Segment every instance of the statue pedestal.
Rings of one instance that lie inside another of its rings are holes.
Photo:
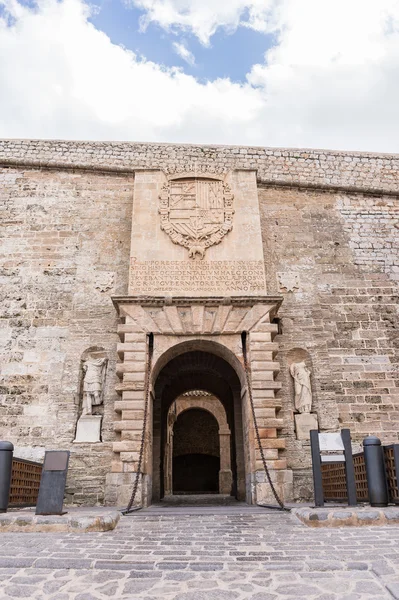
[[[318,430],[318,419],[316,414],[310,413],[302,413],[294,415],[295,420],[295,424],[296,436],[298,440],[310,440],[310,430]]]
[[[102,415],[82,415],[79,419],[77,423],[76,436],[74,442],[79,443],[83,442],[86,443],[92,443],[101,442],[100,436],[101,432],[101,427]]]

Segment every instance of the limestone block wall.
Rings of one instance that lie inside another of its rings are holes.
[[[91,504],[102,501],[105,475],[110,469],[114,414],[117,318],[109,296],[127,291],[133,180],[131,176],[27,169],[2,169],[0,176],[0,199],[2,232],[1,253],[0,388],[0,438],[12,441],[17,448],[17,454],[33,459],[41,459],[45,449],[71,448],[69,485],[69,500]],[[105,348],[109,360],[106,382],[102,444],[73,444],[78,413],[80,365],[82,352],[94,346]]]
[[[289,353],[300,350],[308,351],[311,361],[314,410],[318,414],[320,427],[325,431],[348,426],[355,441],[360,442],[367,434],[375,434],[385,442],[398,442],[399,424],[398,314],[396,265],[398,260],[396,228],[398,224],[398,200],[391,198],[325,193],[264,187],[259,190],[268,292],[284,294],[284,301],[280,310],[280,334],[275,339],[279,347],[282,410],[279,415],[284,421],[283,435],[286,439],[286,454],[289,466],[294,468],[294,491],[297,498],[309,496],[312,485],[309,471],[310,463],[309,443],[296,440],[293,415],[293,385],[288,369]]]
[[[133,444],[127,433],[113,431],[113,421],[127,417],[113,411],[134,408],[123,403],[134,401],[141,411],[140,390],[128,390],[116,396],[117,318],[110,296],[127,294],[134,169],[161,168],[168,172],[227,172],[233,169],[257,169],[268,294],[282,294],[285,298],[279,313],[279,334],[275,339],[281,349],[277,358],[280,364],[278,403],[282,405],[273,428],[285,439],[275,438],[265,444],[270,461],[278,453],[282,473],[285,463],[294,469],[294,497],[309,497],[309,446],[295,439],[292,383],[288,370],[288,354],[296,349],[307,351],[311,362],[314,405],[322,430],[350,427],[356,442],[369,433],[379,434],[385,442],[397,441],[399,428],[398,322],[397,301],[399,224],[398,203],[399,156],[305,150],[153,144],[0,140],[1,303],[0,338],[0,439],[11,439],[27,458],[41,458],[45,448],[71,448],[70,499],[91,504],[102,501],[106,473],[120,467],[113,450],[128,452],[126,444]],[[90,347],[104,347],[109,359],[106,387],[102,445],[72,444],[78,414],[79,370],[82,353]],[[272,348],[270,339],[263,348],[259,339],[259,361]],[[272,426],[264,421],[265,440]]]
[[[397,193],[397,184],[399,172],[399,155],[331,151],[323,150],[202,145],[116,142],[107,142],[40,140],[0,140],[0,160],[3,164],[18,165],[30,163],[41,166],[99,168],[118,171],[141,168],[162,169],[171,173],[189,170],[199,172],[203,171],[226,172],[235,169],[257,169],[259,181],[309,186],[365,189]]]
[[[387,273],[393,281],[399,282],[399,204],[398,199],[382,195],[378,197],[369,197],[362,195],[339,195],[336,199],[336,205],[342,217],[345,231],[348,235],[354,263],[360,266],[362,271]]]

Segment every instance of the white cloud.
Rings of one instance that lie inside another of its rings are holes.
[[[88,7],[79,0],[40,0],[38,11],[23,7],[14,0],[7,1],[7,6],[16,22],[10,27],[0,20],[0,137],[23,137],[78,138],[96,139],[165,140],[176,138],[173,132],[184,131],[184,139],[196,138],[206,142],[206,130],[212,132],[219,126],[221,140],[231,137],[231,123],[243,131],[247,123],[254,119],[261,106],[258,92],[249,85],[241,86],[226,80],[218,80],[204,85],[177,69],[166,69],[151,62],[141,60],[131,52],[111,43],[108,37],[87,21]]]
[[[220,28],[232,32],[240,25],[250,27],[259,31],[265,31],[269,30],[268,19],[273,20],[269,10],[277,0],[127,0],[127,2],[145,11],[141,21],[142,30],[145,30],[148,25],[153,22],[167,30],[177,31],[181,30],[193,32],[204,45],[209,45],[210,37]]]
[[[375,149],[382,151],[399,151],[399,144],[396,140],[399,130],[399,0],[322,0],[282,0],[275,16],[279,34],[279,43],[267,53],[263,64],[253,66],[247,80],[264,92],[265,102],[261,121],[278,123],[280,144],[291,144],[294,135],[298,146],[313,146],[333,148]]]
[[[193,54],[183,43],[175,42],[174,41],[173,46],[173,47],[176,53],[186,62],[192,67],[195,63],[195,58]]]
[[[276,45],[266,54],[264,62],[253,66],[244,85],[223,79],[202,83],[177,68],[167,69],[139,58],[131,52],[114,44],[88,21],[89,8],[82,0],[39,0],[34,10],[13,0],[0,0],[13,19],[0,19],[0,137],[29,137],[249,144],[391,151],[399,151],[399,0],[281,0],[274,4],[270,15],[257,23],[252,15],[252,26],[276,33]],[[237,0],[204,0],[204,7],[214,7],[213,16],[202,29],[202,41],[206,42],[214,27],[235,27],[238,22],[248,21],[255,8],[270,6],[265,0],[246,6],[250,13],[241,10],[244,3]],[[195,32],[197,24],[190,21],[189,14],[195,15],[196,1],[189,2],[194,10],[188,14],[186,0],[168,0],[176,14],[186,16],[186,27]],[[165,28],[180,26],[180,20],[165,18]],[[152,0],[152,10],[159,9],[160,0]]]

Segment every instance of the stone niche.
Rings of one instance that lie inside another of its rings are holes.
[[[79,404],[78,411],[79,417],[77,421],[75,438],[74,443],[97,443],[101,442],[101,429],[104,407],[104,395],[108,361],[107,354],[104,348],[98,346],[89,348],[83,352],[80,363],[79,382]]]
[[[308,441],[310,438],[310,431],[314,429],[319,430],[319,425],[318,418],[314,409],[313,378],[313,372],[312,363],[310,355],[305,349],[299,348],[293,348],[287,354],[287,363],[290,375],[290,394],[294,408],[294,415],[296,438],[300,441]]]

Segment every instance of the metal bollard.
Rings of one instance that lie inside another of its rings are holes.
[[[14,447],[12,443],[4,441],[0,441],[0,513],[7,511],[9,500],[11,484],[12,465],[13,453]]]
[[[370,505],[376,507],[383,507],[388,505],[388,491],[385,466],[383,449],[379,438],[373,436],[369,436],[363,440],[365,464]]]

